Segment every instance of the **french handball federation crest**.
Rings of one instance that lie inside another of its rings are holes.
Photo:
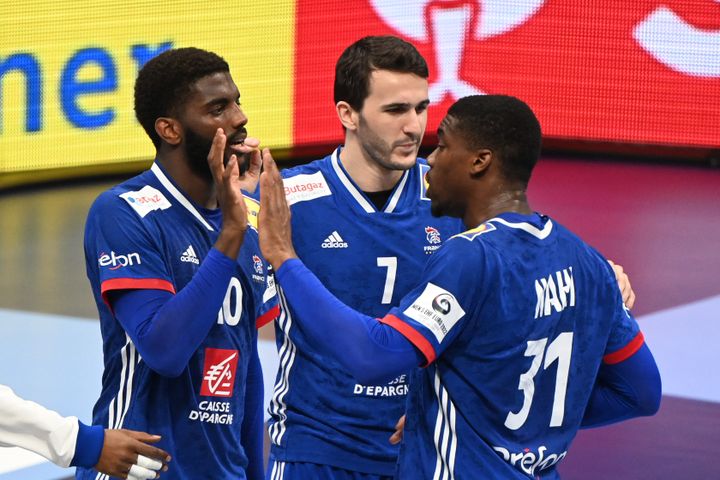
[[[478,87],[459,77],[460,67],[463,61],[463,54],[467,42],[483,41],[487,39],[507,32],[523,24],[544,4],[546,0],[519,0],[511,2],[499,0],[370,0],[371,5],[380,17],[389,25],[413,40],[432,43],[437,59],[437,80],[429,87],[429,98],[432,103],[440,103],[447,94],[456,99],[469,95],[484,94]]]
[[[441,243],[441,237],[439,231],[435,228],[430,226],[426,226],[425,229],[426,236],[426,240],[431,244],[435,245]]]

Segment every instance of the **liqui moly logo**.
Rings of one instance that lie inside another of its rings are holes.
[[[123,267],[128,266],[138,265],[142,263],[139,253],[134,252],[126,254],[116,254],[113,250],[109,254],[102,252],[97,260],[100,267],[110,267],[110,270],[116,270]]]
[[[232,397],[239,353],[237,350],[206,348],[205,352],[204,373],[200,395],[205,396]]]
[[[463,53],[467,42],[485,40],[512,30],[527,21],[544,4],[546,0],[526,0],[511,2],[500,0],[410,0],[405,1],[389,0],[371,0],[371,4],[380,17],[389,25],[413,40],[421,42],[432,41],[438,62],[438,75],[436,81],[430,85],[429,96],[432,104],[440,103],[447,94],[456,99],[470,95],[483,94],[481,90],[460,76]]]
[[[534,475],[536,470],[541,470],[549,468],[556,464],[566,456],[566,450],[559,454],[553,453],[546,456],[547,446],[539,446],[537,453],[528,448],[523,449],[521,452],[510,452],[507,448],[494,446],[493,449],[507,462],[529,475]]]

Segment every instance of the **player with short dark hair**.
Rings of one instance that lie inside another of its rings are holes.
[[[414,285],[427,258],[450,236],[460,231],[460,223],[453,219],[432,217],[423,179],[428,165],[416,157],[427,122],[428,92],[426,61],[412,45],[394,36],[363,37],[345,50],[337,62],[335,82],[336,112],[345,131],[345,142],[328,157],[282,171],[293,214],[294,239],[299,255],[337,296],[359,310],[382,316]],[[270,410],[271,453],[267,477],[277,479],[340,478],[369,480],[392,477],[399,448],[388,441],[403,411],[407,389],[407,371],[381,384],[361,384],[337,361],[312,347],[295,322],[296,311],[289,305],[276,322],[276,339],[280,356],[280,366]]]
[[[611,266],[600,254],[554,220],[531,210],[525,191],[539,151],[541,130],[533,111],[522,101],[505,95],[469,96],[454,103],[439,126],[437,149],[429,156],[428,191],[434,214],[461,218],[468,230],[449,239],[430,258],[416,286],[387,314],[379,319],[357,312],[332,295],[297,257],[293,248],[290,216],[279,172],[268,154],[261,180],[260,245],[296,315],[295,320],[313,346],[334,358],[360,381],[384,381],[419,365],[410,381],[405,428],[396,477],[400,480],[422,478],[557,478],[557,468],[578,430],[657,412],[662,388],[658,371],[637,323],[624,304]],[[495,133],[514,131],[497,139]]]
[[[276,299],[266,263],[261,259],[253,215],[259,206],[240,191],[254,191],[260,167],[259,141],[246,136],[247,119],[239,105],[240,95],[225,61],[217,55],[194,47],[166,51],[145,64],[135,83],[135,112],[156,147],[156,157],[151,169],[99,195],[89,212],[84,236],[87,271],[100,316],[105,364],[101,394],[93,413],[94,424],[151,431],[162,436],[159,445],[173,456],[173,465],[163,477],[179,479],[217,478],[263,478],[262,437],[262,377],[257,350],[257,325],[272,320],[277,313]],[[78,479],[96,478],[97,473],[88,469],[78,469]]]
[[[346,102],[356,111],[361,111],[365,100],[370,94],[372,75],[374,71],[385,70],[393,72],[413,74],[424,79],[428,79],[429,73],[426,61],[413,45],[397,37],[391,36],[367,36],[355,42],[346,49],[336,63],[334,86],[334,103]]]

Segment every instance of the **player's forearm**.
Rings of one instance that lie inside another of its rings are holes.
[[[420,363],[416,350],[408,340],[390,326],[381,323],[376,319],[355,311],[335,298],[310,271],[297,259],[290,259],[284,263],[277,272],[276,277],[293,311],[297,314],[293,320],[298,323],[305,334],[321,349],[328,352],[332,356],[354,377],[362,384],[371,384],[386,381],[408,371]]]
[[[627,359],[620,363],[611,365],[603,364],[600,370],[581,424],[582,428],[588,428],[601,426],[640,416],[647,416],[655,414],[659,407],[662,393],[660,376],[657,367],[648,347],[644,344],[637,352]]]
[[[183,371],[192,355],[205,338],[217,319],[217,314],[222,305],[229,281],[236,270],[236,262],[216,250],[212,249],[190,282],[175,295],[159,290],[128,290],[111,296],[111,302],[116,316],[133,341],[146,364],[161,375],[173,377],[178,375]]]

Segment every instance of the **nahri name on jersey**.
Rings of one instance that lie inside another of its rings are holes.
[[[331,191],[326,180],[320,171],[313,174],[303,174],[283,179],[286,198],[289,205],[322,197],[332,195]]]
[[[432,283],[428,282],[423,292],[403,313],[423,325],[431,331],[440,344],[452,327],[456,324],[458,320],[464,316],[465,312],[452,294],[446,290]]]
[[[148,185],[137,191],[130,191],[119,195],[143,218],[150,212],[156,210],[163,210],[171,207],[172,205],[160,191]]]

